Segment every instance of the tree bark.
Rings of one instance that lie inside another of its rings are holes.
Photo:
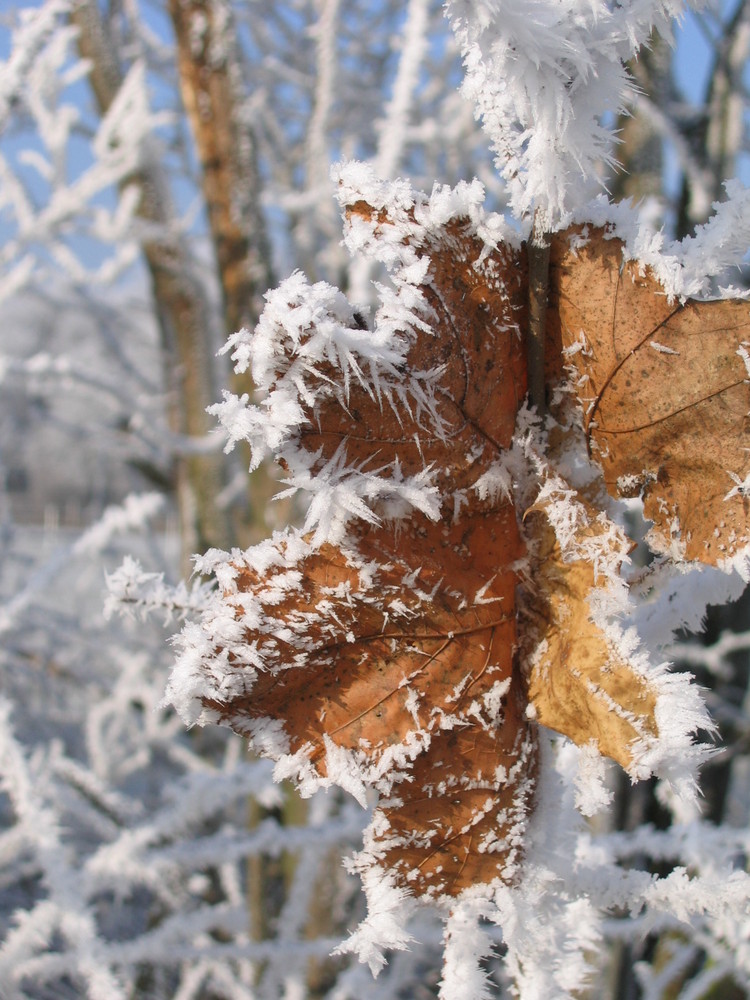
[[[261,184],[258,167],[256,143],[250,123],[242,120],[241,106],[242,69],[238,54],[232,13],[226,0],[169,0],[169,11],[175,31],[181,95],[190,123],[202,170],[202,185],[222,293],[225,331],[228,336],[243,326],[254,327],[260,312],[262,295],[274,282],[271,266],[271,257],[260,200]]]
[[[256,325],[263,305],[263,294],[275,284],[270,248],[260,197],[262,187],[254,129],[243,113],[243,71],[232,10],[227,0],[169,0],[168,6],[175,33],[180,89],[201,167],[201,183],[222,297],[224,337],[244,327],[251,329]],[[266,510],[276,487],[265,465],[248,477],[245,504],[236,512],[235,535],[243,546],[266,535]],[[237,394],[253,392],[250,374],[230,376],[231,389]],[[246,471],[250,457],[246,446],[238,446],[239,463]]]

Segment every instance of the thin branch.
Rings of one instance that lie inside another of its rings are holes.
[[[529,273],[529,316],[527,346],[528,388],[529,405],[534,407],[540,417],[544,416],[546,407],[545,392],[544,357],[546,318],[549,290],[549,266],[550,246],[548,234],[543,230],[537,213],[528,247]]]

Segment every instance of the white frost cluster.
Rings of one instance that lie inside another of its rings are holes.
[[[449,0],[446,9],[463,54],[466,73],[463,91],[474,102],[496,154],[496,164],[509,185],[511,210],[520,220],[538,211],[543,229],[556,228],[567,213],[590,198],[597,184],[596,164],[611,157],[612,131],[602,124],[602,116],[619,108],[629,84],[624,64],[646,43],[653,29],[667,35],[671,20],[683,11],[682,0],[628,0],[615,4],[602,0]]]
[[[713,213],[705,224],[696,227],[695,234],[680,241],[670,241],[662,230],[655,230],[630,202],[611,203],[604,194],[572,208],[568,218],[569,223],[583,226],[583,239],[589,226],[605,229],[608,237],[620,239],[623,244],[623,261],[635,261],[643,271],[649,267],[670,298],[681,300],[689,298],[729,297],[736,298],[748,297],[746,289],[733,287],[732,281],[738,280],[750,242],[750,191],[737,180],[725,182],[727,199],[712,205]]]

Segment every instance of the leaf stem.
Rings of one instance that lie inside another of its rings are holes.
[[[550,244],[547,232],[542,227],[538,211],[534,219],[531,238],[528,245],[529,277],[529,315],[527,347],[528,393],[530,407],[534,407],[540,417],[544,417],[546,405],[545,392],[544,361],[546,317],[548,298],[548,285]]]

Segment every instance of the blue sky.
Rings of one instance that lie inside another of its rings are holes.
[[[677,57],[674,70],[676,80],[681,90],[693,101],[701,100],[705,92],[708,71],[710,63],[710,49],[693,11],[689,11],[682,22],[675,31]]]

